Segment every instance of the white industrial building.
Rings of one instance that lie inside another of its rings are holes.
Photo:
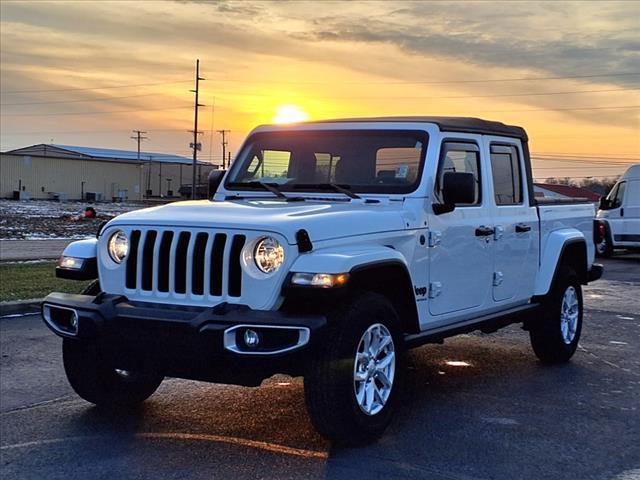
[[[0,194],[1,198],[79,200],[134,201],[152,198],[178,197],[180,192],[191,191],[192,173],[192,159],[175,155],[141,151],[139,161],[137,152],[133,151],[51,144],[38,144],[5,152],[0,155]],[[205,162],[198,162],[196,182],[199,186],[198,191],[203,189],[210,171],[217,167]]]

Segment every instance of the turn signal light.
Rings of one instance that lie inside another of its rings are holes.
[[[348,281],[349,277],[348,273],[331,274],[325,273],[294,273],[291,279],[291,283],[294,285],[315,287],[322,288],[330,288],[344,286]]]

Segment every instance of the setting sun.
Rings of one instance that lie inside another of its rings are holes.
[[[309,117],[307,113],[298,107],[294,105],[280,105],[276,110],[276,114],[272,119],[274,123],[293,123],[305,121]]]

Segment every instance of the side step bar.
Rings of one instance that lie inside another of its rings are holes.
[[[405,343],[408,348],[414,348],[429,343],[441,343],[446,338],[453,336],[478,330],[480,330],[486,333],[490,333],[514,323],[524,322],[532,319],[531,314],[535,313],[541,305],[538,303],[532,303],[496,313],[482,316],[473,319],[439,328],[430,330],[416,334],[405,335]]]

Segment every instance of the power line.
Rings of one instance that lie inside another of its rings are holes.
[[[473,95],[451,96],[381,96],[377,95],[371,96],[355,96],[351,95],[337,96],[311,95],[295,95],[289,97],[293,100],[302,99],[366,99],[389,100],[400,100],[405,99],[409,100],[422,99],[459,99],[482,98],[516,97],[545,96],[573,94],[595,93],[612,92],[635,91],[640,89],[640,87],[632,88],[605,89],[593,90],[579,90],[555,92],[533,92],[509,94]],[[233,94],[232,92],[231,96],[242,97],[270,97],[274,94],[268,93],[243,93]]]
[[[624,157],[633,156],[639,155],[636,153],[620,153],[613,155],[608,154],[592,153],[593,154],[585,153],[576,153],[536,152],[535,154],[540,157],[545,157],[549,156],[558,157],[558,156],[565,157],[581,159],[598,159],[596,158],[605,159],[617,159],[624,160]]]
[[[628,109],[635,109],[640,108],[640,105],[628,105],[624,106],[618,106],[596,107],[563,108],[545,109],[525,109],[503,110],[476,110],[476,112],[489,113],[498,113],[521,112],[526,112],[549,111],[578,111],[601,110]]]
[[[113,110],[109,111],[87,112],[68,112],[46,113],[10,114],[0,113],[0,115],[7,117],[21,117],[34,116],[38,117],[43,116],[56,116],[79,115],[91,115],[112,114],[123,113],[144,112],[151,111],[170,110],[192,108],[192,106],[169,107],[127,110]]]
[[[614,174],[610,175],[601,175],[579,176],[571,176],[568,178],[573,179],[579,179],[602,178],[612,178],[621,177],[619,176],[623,174]],[[559,178],[566,177],[566,175],[559,175],[555,176],[535,177],[533,177],[534,182],[536,180],[545,180],[549,178]]]
[[[185,81],[179,81],[177,82],[166,82],[152,83],[130,84],[106,86],[100,87],[78,88],[55,89],[41,90],[20,90],[8,91],[0,92],[2,94],[34,93],[41,93],[75,91],[87,91],[111,89],[150,86],[180,84],[189,83]]]
[[[456,80],[430,81],[395,81],[373,82],[369,81],[361,82],[342,82],[343,85],[383,85],[430,84],[434,85],[441,84],[493,83],[498,82],[527,81],[554,80],[569,79],[592,78],[601,78],[631,76],[639,76],[640,72],[624,72],[622,73],[615,73],[584,75],[562,76],[534,77],[527,77],[500,79]],[[48,93],[72,91],[88,91],[136,87],[178,84],[189,83],[185,81],[177,81],[175,82],[165,82],[115,85],[96,87],[76,88],[50,89],[17,90],[0,92],[2,94],[39,93]],[[219,79],[218,82],[222,82],[226,81],[235,83],[270,84],[292,84],[296,85],[327,84],[335,84],[335,82],[321,82],[317,81],[305,82],[287,80],[277,81],[262,81],[235,79]]]
[[[422,81],[403,81],[395,82],[391,81],[379,82],[340,82],[344,85],[373,85],[377,84],[386,85],[396,84],[400,85],[411,84],[455,84],[478,83],[508,82],[515,81],[529,81],[550,80],[571,79],[609,77],[634,76],[640,75],[640,72],[625,72],[623,73],[595,74],[591,75],[556,76],[540,77],[524,77],[518,78],[496,79],[464,80]],[[260,81],[236,79],[231,79],[218,81],[227,81],[235,83],[294,84],[294,85],[317,84],[328,84],[335,85],[335,81],[321,82],[317,81],[301,82],[287,80],[277,81],[270,81],[264,80]]]
[[[405,99],[409,100],[422,99],[460,99],[483,98],[521,97],[540,96],[548,96],[574,94],[599,93],[612,92],[635,91],[639,90],[640,88],[634,88],[603,89],[595,90],[580,90],[553,92],[531,92],[507,94],[473,95],[451,96],[355,96],[351,95],[347,96],[300,95],[291,96],[290,99],[339,99],[343,98],[354,99],[400,100]],[[156,92],[151,94],[143,94],[90,99],[49,101],[35,102],[11,103],[3,103],[2,106],[20,106],[73,103],[100,102],[121,99],[144,97],[158,95]],[[259,93],[243,93],[233,94],[232,92],[231,96],[236,97],[269,97],[273,95],[268,93],[263,94]]]
[[[51,101],[36,102],[14,103],[2,103],[2,106],[20,106],[37,105],[50,104],[73,103],[94,102],[105,101],[109,101],[119,99],[134,98],[152,96],[157,95],[155,92],[150,94],[141,94],[135,95],[121,96],[102,98],[89,99],[75,100]]]

